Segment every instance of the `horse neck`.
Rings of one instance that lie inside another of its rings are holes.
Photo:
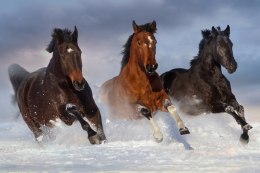
[[[128,71],[128,75],[132,76],[136,76],[145,78],[146,76],[145,70],[144,67],[141,67],[138,61],[138,56],[139,56],[136,49],[133,48],[130,52],[130,53],[129,57],[130,56],[128,64],[126,66],[126,70]]]
[[[137,51],[131,51],[130,54],[130,58],[128,64],[123,68],[125,68],[121,74],[121,79],[126,80],[134,80],[134,82],[132,81],[127,81],[132,85],[138,86],[139,90],[140,88],[144,88],[147,89],[147,86],[150,86],[151,90],[156,92],[161,91],[163,88],[161,81],[158,74],[155,72],[156,73],[150,76],[148,75],[147,74],[144,68],[145,67],[141,67],[138,62],[138,55]]]
[[[221,68],[220,64],[215,61],[214,56],[214,52],[211,45],[206,45],[208,46],[204,46],[203,51],[198,55],[201,62],[198,64],[201,64],[201,67],[202,69],[207,71],[211,73],[216,73],[221,72]]]
[[[55,50],[53,53],[53,56],[50,61],[47,67],[46,74],[46,75],[50,75],[55,76],[55,77],[60,79],[65,78],[65,76],[62,72],[60,64],[60,56]]]

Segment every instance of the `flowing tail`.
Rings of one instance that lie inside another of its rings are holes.
[[[13,64],[9,66],[8,70],[9,78],[15,93],[13,96],[13,103],[17,102],[17,92],[19,87],[23,80],[25,80],[30,73],[24,69],[24,68],[17,64]]]

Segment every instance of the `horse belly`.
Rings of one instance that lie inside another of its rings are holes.
[[[177,103],[181,111],[187,114],[192,115],[197,115],[205,113],[209,111],[209,109],[202,99],[197,95],[194,86],[192,82],[197,82],[192,79],[191,79],[188,72],[178,73],[176,71],[175,77],[173,80],[169,93],[170,97]]]
[[[177,101],[176,100],[178,107],[179,105],[179,109],[186,114],[191,115],[198,115],[210,112],[208,106],[204,103],[202,99],[199,98],[195,95],[191,96],[193,97],[186,96],[182,97],[183,98]]]
[[[169,95],[175,99],[176,100],[180,100],[184,97],[186,96],[191,97],[194,95],[194,88],[193,90],[192,85],[188,76],[188,74],[184,73],[186,74],[180,74],[177,76],[176,77],[172,83],[171,87],[170,88]]]
[[[116,81],[119,79],[116,77],[113,78],[107,81],[102,85],[101,90],[100,97],[103,103],[105,103],[108,107],[110,117],[114,119],[139,119],[140,117],[136,110],[135,104],[131,104],[135,98],[131,98],[132,93],[128,93],[128,90],[122,86],[120,82]]]

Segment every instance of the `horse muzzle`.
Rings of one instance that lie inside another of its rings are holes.
[[[75,90],[80,91],[82,91],[85,87],[86,81],[84,78],[80,81],[72,81],[72,84]]]
[[[157,62],[156,64],[151,65],[153,64],[147,64],[146,67],[146,72],[150,75],[154,74],[156,71],[158,67],[158,66]]]
[[[230,74],[235,72],[237,68],[237,64],[235,61],[234,63],[230,63],[227,67],[226,70],[227,68],[228,73],[230,73]]]

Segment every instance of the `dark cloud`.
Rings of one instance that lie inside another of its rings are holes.
[[[20,1],[7,1],[2,3],[0,9],[0,58],[2,62],[0,66],[1,69],[0,78],[4,80],[0,83],[0,87],[7,87],[7,67],[10,63],[17,62],[35,68],[46,66],[51,55],[44,51],[51,38],[52,28],[57,27],[73,29],[74,25],[77,25],[79,32],[79,40],[81,48],[83,49],[84,65],[86,72],[90,80],[100,83],[106,78],[118,73],[120,66],[122,46],[132,32],[131,20],[136,20],[136,22],[141,24],[155,20],[157,21],[158,32],[156,36],[158,41],[157,52],[157,58],[160,65],[159,72],[163,72],[172,68],[189,66],[189,61],[197,54],[199,42],[201,38],[200,30],[220,25],[223,29],[228,23],[231,27],[231,37],[234,44],[234,53],[239,64],[239,69],[235,74],[227,75],[232,82],[234,87],[241,87],[252,84],[259,84],[260,62],[258,50],[260,46],[260,39],[258,22],[260,14],[260,1],[255,0],[249,1],[237,0],[239,1],[210,1],[206,0],[200,1],[189,0],[185,1],[169,0],[146,0],[142,1],[136,0],[118,1],[114,0],[102,1],[89,0],[65,1],[55,1],[47,0],[42,2],[29,0],[25,1],[20,6]],[[104,67],[105,72],[103,76],[93,76],[103,72],[96,68],[97,64]]]

